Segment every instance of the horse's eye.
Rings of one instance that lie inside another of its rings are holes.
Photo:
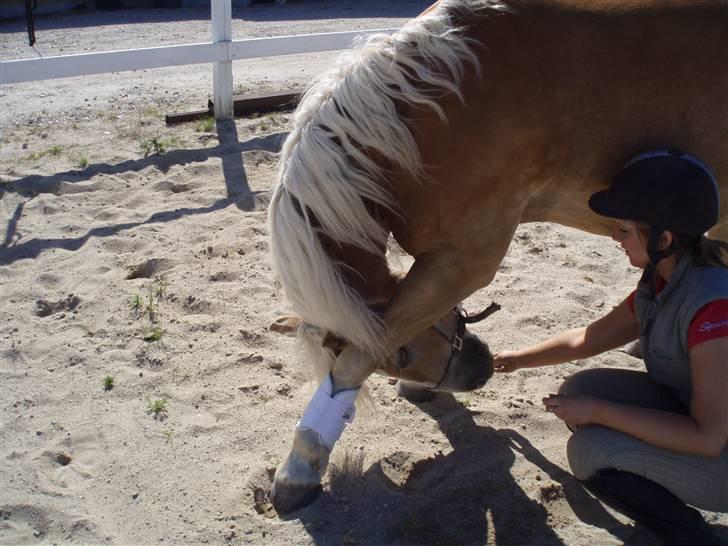
[[[409,361],[409,354],[406,347],[402,347],[397,351],[396,362],[397,367],[404,368],[408,365]]]

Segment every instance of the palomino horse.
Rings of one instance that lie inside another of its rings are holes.
[[[728,5],[718,0],[443,0],[395,34],[373,36],[312,85],[302,100],[282,152],[278,183],[269,208],[272,256],[286,295],[304,322],[299,330],[323,381],[295,432],[291,453],[275,474],[271,500],[280,512],[307,504],[318,491],[331,448],[351,416],[356,390],[375,370],[433,387],[463,390],[480,387],[492,372],[492,358],[483,344],[470,335],[454,356],[453,333],[464,330],[462,315],[450,311],[471,293],[490,284],[520,222],[549,221],[607,236],[612,224],[588,210],[587,197],[604,187],[628,157],[647,149],[676,147],[700,157],[711,166],[722,188],[722,219],[710,235],[728,241]],[[402,281],[388,269],[384,252],[390,235],[416,260]]]

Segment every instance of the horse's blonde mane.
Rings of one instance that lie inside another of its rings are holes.
[[[276,186],[269,209],[272,259],[288,300],[307,323],[332,332],[372,355],[383,357],[384,326],[380,318],[367,308],[361,296],[345,283],[338,264],[332,262],[319,241],[321,233],[338,243],[353,245],[380,255],[389,235],[367,211],[367,201],[395,211],[391,197],[381,184],[384,174],[382,166],[371,158],[380,157],[419,178],[423,177],[421,158],[412,134],[397,112],[395,103],[409,103],[434,110],[445,121],[445,115],[437,101],[451,92],[461,98],[460,87],[465,63],[478,67],[472,43],[451,21],[457,11],[502,10],[506,7],[493,0],[441,0],[436,10],[410,22],[393,35],[377,34],[366,39],[353,50],[341,56],[333,69],[316,79],[303,97],[294,116],[294,126],[283,147]],[[318,359],[319,374],[330,369],[331,355],[312,355],[308,356]]]

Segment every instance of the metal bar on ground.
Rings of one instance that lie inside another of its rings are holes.
[[[232,62],[230,57],[229,46],[232,39],[231,16],[231,0],[211,0],[212,42],[225,44],[228,52],[227,60],[213,64],[213,91],[216,108],[214,114],[216,119],[231,119],[233,115],[233,81]]]

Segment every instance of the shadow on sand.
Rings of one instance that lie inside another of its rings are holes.
[[[216,157],[221,159],[227,196],[207,206],[178,208],[156,212],[145,220],[114,224],[93,228],[78,237],[66,238],[33,238],[22,240],[21,231],[24,203],[18,204],[14,212],[8,219],[4,240],[0,246],[0,265],[9,265],[17,260],[36,258],[42,253],[55,248],[72,251],[79,250],[90,238],[111,237],[122,231],[148,224],[170,222],[184,217],[215,212],[234,205],[243,211],[259,210],[267,205],[269,192],[252,192],[248,184],[242,153],[246,151],[259,150],[278,153],[287,134],[278,133],[240,143],[234,120],[217,122],[219,144],[215,147],[199,149],[178,149],[166,153],[114,164],[102,163],[92,165],[82,170],[67,171],[48,176],[30,175],[3,186],[0,192],[15,193],[30,198],[42,193],[62,193],[64,184],[74,184],[87,181],[98,174],[116,175],[128,172],[138,172],[153,165],[164,173],[174,166],[204,161]]]
[[[553,530],[558,524],[546,510],[545,505],[564,497],[580,520],[590,525],[603,528],[629,546],[655,544],[648,533],[623,524],[586,492],[570,473],[548,461],[518,432],[508,429],[496,429],[476,423],[479,413],[468,410],[448,394],[440,393],[434,401],[418,404],[419,408],[434,418],[452,446],[452,452],[422,460],[416,454],[392,453],[363,471],[362,466],[363,456],[347,456],[341,468],[332,467],[329,473],[330,484],[313,504],[284,518],[300,520],[316,544],[385,544],[532,545],[545,546],[565,544]],[[518,453],[549,478],[543,481],[538,501],[528,496],[510,472]]]

